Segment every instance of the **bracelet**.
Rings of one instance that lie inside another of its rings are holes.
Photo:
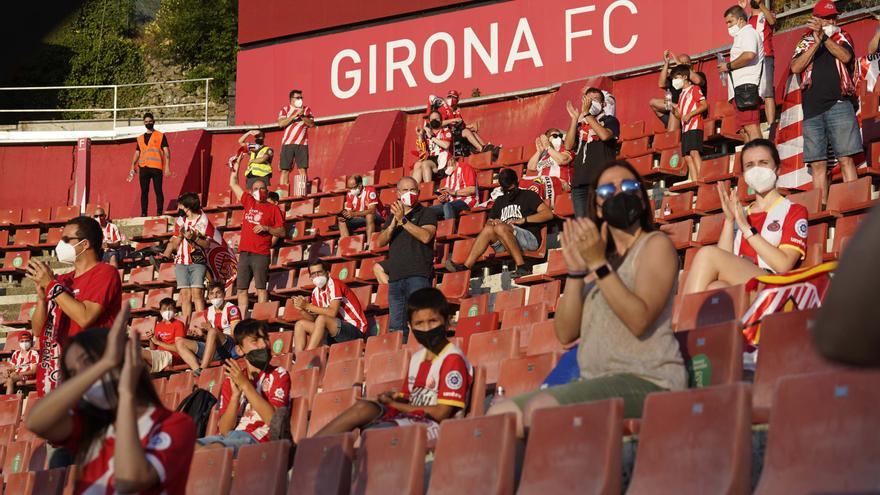
[[[730,72],[732,69],[731,64],[732,63],[728,62],[726,64],[727,71]]]
[[[569,271],[566,276],[567,278],[574,279],[581,279],[585,277],[589,274],[589,271]]]

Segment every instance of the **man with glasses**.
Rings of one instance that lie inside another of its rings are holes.
[[[103,251],[102,260],[117,269],[120,260],[122,256],[121,249],[124,238],[119,229],[115,224],[110,221],[105,209],[99,205],[95,210],[93,216],[102,228],[103,236],[103,242],[102,247]]]
[[[535,143],[536,150],[528,162],[524,179],[532,179],[539,176],[544,177],[554,177],[560,180],[565,190],[570,190],[571,174],[571,163],[574,157],[575,153],[565,147],[564,136],[563,132],[556,128],[550,128],[543,134],[536,138]]]
[[[325,339],[329,343],[340,343],[358,339],[365,339],[368,333],[366,316],[356,295],[348,286],[335,277],[331,276],[327,265],[319,260],[310,262],[309,273],[314,286],[310,302],[300,295],[293,298],[294,306],[303,314],[303,319],[297,321],[294,331],[294,351],[314,349],[325,344]]]
[[[149,186],[152,181],[156,197],[157,215],[162,215],[164,211],[163,176],[171,177],[170,162],[170,151],[167,139],[162,132],[154,130],[154,117],[152,113],[147,112],[142,119],[147,132],[139,136],[136,141],[136,145],[128,180],[131,181],[136,173],[138,173],[141,192],[141,216],[148,216],[149,194]]]

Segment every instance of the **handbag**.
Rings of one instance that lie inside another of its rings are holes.
[[[734,91],[734,103],[738,111],[745,111],[758,109],[762,101],[759,90],[759,86],[763,73],[763,63],[762,61],[758,80],[758,84],[747,83],[739,86],[735,85],[733,77],[733,70],[728,71]]]

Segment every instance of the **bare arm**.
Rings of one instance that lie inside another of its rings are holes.
[[[441,404],[430,406],[414,406],[404,402],[395,401],[391,401],[386,404],[392,407],[403,413],[411,413],[417,411],[423,411],[426,415],[439,422],[452,416],[457,409],[449,405]]]
[[[239,407],[241,395],[241,391],[232,383],[230,383],[231,393],[229,403],[220,418],[218,426],[220,435],[225,435],[234,430],[237,425],[237,414]]]
[[[171,153],[169,147],[163,147],[163,156],[164,160],[163,165],[166,177],[171,174],[170,166],[171,158]]]
[[[448,150],[451,145],[451,141],[442,140],[436,137],[432,137],[431,136],[430,141],[436,144],[440,147],[445,150]]]
[[[564,345],[568,344],[576,340],[580,335],[581,321],[583,310],[583,305],[584,299],[583,292],[585,285],[584,278],[580,277],[576,278],[568,278],[565,282],[564,290],[558,302],[554,320],[554,327],[556,335],[560,342]]]
[[[771,244],[759,235],[751,235],[746,241],[753,247],[757,255],[767,263],[774,272],[779,273],[784,273],[793,269],[801,257],[801,253],[794,249],[789,247],[778,247]]]
[[[406,222],[402,227],[420,242],[424,244],[428,244],[432,241],[436,231],[436,226],[434,225],[417,226],[412,222]]]
[[[534,224],[538,224],[547,222],[553,219],[554,215],[551,209],[547,205],[546,203],[543,202],[539,205],[536,213],[525,218],[526,223]]]
[[[384,247],[390,243],[392,233],[397,227],[397,220],[393,217],[391,221],[387,228],[382,230],[377,240],[378,247]]]
[[[745,67],[755,60],[757,54],[753,52],[744,52],[738,57],[729,63],[731,70],[739,69]]]
[[[849,64],[853,58],[853,53],[843,46],[835,42],[828,38],[824,43],[824,45],[829,52],[836,58],[845,64]]]
[[[725,220],[721,232],[718,242],[717,247],[728,252],[733,253],[734,229],[734,222],[731,220]]]
[[[339,308],[341,304],[341,300],[337,299],[331,301],[327,307],[322,307],[309,303],[305,303],[304,310],[315,315],[322,315],[328,317],[335,318],[339,312]]]
[[[131,170],[135,170],[137,166],[139,159],[140,153],[139,149],[135,149],[133,157],[131,166]]]
[[[669,63],[669,59],[664,57],[664,62],[662,66],[659,74],[658,83],[658,87],[664,90],[668,89],[668,85]]]
[[[306,126],[307,127],[311,128],[315,127],[314,119],[310,117],[304,117],[303,116],[302,121]]]
[[[537,164],[541,154],[541,150],[536,150],[530,158],[527,163],[527,170],[532,171],[537,171]]]
[[[565,138],[564,144],[567,149],[573,150],[575,146],[576,142],[579,120],[579,115],[575,114],[571,116],[571,119],[568,131]]]
[[[236,200],[240,201],[244,193],[243,188],[239,185],[238,180],[238,171],[239,167],[237,162],[233,168],[230,175],[230,183],[229,181],[230,188],[235,196]]]
[[[760,11],[764,14],[767,23],[771,26],[775,26],[776,22],[776,17],[773,11],[769,9],[764,1],[761,1],[759,4]]]
[[[66,292],[57,296],[55,299],[64,313],[82,328],[87,328],[93,324],[101,314],[103,308],[100,304],[92,301],[77,301],[74,296]]]
[[[36,304],[31,319],[31,329],[35,338],[39,338],[42,334],[47,315],[47,302],[45,299],[45,292],[38,287],[38,292]]]
[[[877,52],[880,47],[880,30],[879,28],[869,42],[868,47],[868,54],[873,54]]]
[[[592,115],[588,115],[586,118],[586,122],[602,141],[606,141],[610,140],[613,136],[613,132],[609,129],[605,127]]]
[[[551,157],[560,165],[565,165],[572,161],[573,157],[568,153],[563,153],[550,146],[547,150]]]
[[[815,43],[799,56],[792,60],[790,68],[793,74],[801,74],[811,62],[816,53],[820,47],[820,43]]]

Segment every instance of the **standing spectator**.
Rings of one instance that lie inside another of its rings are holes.
[[[179,213],[172,236],[164,252],[166,259],[174,253],[175,273],[184,322],[188,323],[194,306],[196,311],[203,311],[205,307],[203,296],[207,263],[205,252],[214,236],[214,227],[202,210],[198,195],[192,192],[183,194],[178,198]]]
[[[451,127],[454,139],[460,136],[468,141],[473,148],[478,152],[484,152],[492,150],[496,148],[489,143],[483,141],[478,132],[477,126],[473,124],[465,124],[459,108],[459,102],[460,96],[457,90],[450,90],[447,95],[446,99],[441,102],[438,109],[442,118],[442,127]],[[457,156],[461,153],[455,153]]]
[[[421,206],[418,200],[419,191],[417,182],[412,177],[404,177],[397,183],[397,193],[399,200],[390,205],[390,213],[377,241],[378,247],[389,246],[388,257],[382,267],[388,277],[389,331],[404,331],[404,341],[408,340],[408,327],[406,319],[406,300],[415,291],[432,285],[434,249],[434,240],[437,224],[437,214],[432,210]]]
[[[672,85],[671,67],[685,66],[689,68],[689,80],[700,87],[705,96],[707,92],[707,81],[704,73],[693,69],[692,62],[689,56],[685,54],[676,55],[667,50],[663,52],[664,61],[659,76],[659,88],[665,91],[665,98],[654,98],[649,101],[649,107],[661,121],[667,129],[671,131],[679,128],[680,122],[672,113],[673,106],[679,103],[681,91]],[[606,114],[613,115],[613,114],[606,109]]]
[[[727,9],[724,14],[725,21],[728,27],[728,32],[734,39],[730,52],[730,61],[718,65],[719,72],[728,76],[728,101],[734,102],[736,109],[736,121],[738,126],[742,128],[746,142],[763,137],[760,128],[760,92],[759,88],[763,72],[764,60],[763,44],[758,33],[753,26],[748,23],[748,18],[743,8],[736,5]],[[737,91],[742,95],[748,96],[748,105],[742,105],[736,102],[741,98],[736,97]]]
[[[64,226],[61,239],[55,249],[55,255],[58,261],[67,265],[73,265],[73,270],[57,277],[47,264],[39,260],[31,259],[27,268],[27,276],[37,286],[37,302],[31,321],[33,333],[41,338],[37,389],[41,396],[47,393],[57,385],[57,371],[60,366],[61,344],[88,327],[109,327],[121,305],[122,284],[117,270],[108,264],[99,261],[103,235],[100,225],[92,218],[81,216],[69,220]]]
[[[853,79],[855,57],[852,39],[849,34],[837,25],[838,11],[834,3],[829,0],[821,0],[814,7],[813,16],[807,25],[808,30],[796,46],[791,64],[791,72],[801,75],[803,118],[803,160],[812,168],[813,186],[821,191],[823,208],[827,200],[829,186],[827,176],[827,152],[829,142],[840,165],[844,181],[849,182],[858,179],[853,156],[862,151],[862,140],[855,112],[858,102],[855,85]]]
[[[570,189],[571,177],[571,168],[570,164],[574,158],[574,153],[567,148],[564,143],[564,135],[562,131],[552,127],[535,140],[536,151],[528,161],[524,178],[533,178],[538,176],[559,178],[564,187]]]
[[[337,219],[340,235],[346,237],[359,228],[366,227],[366,244],[370,242],[376,226],[384,223],[384,208],[374,187],[364,185],[362,176],[354,175],[347,178],[346,183],[348,190],[342,211]]]
[[[213,283],[209,286],[208,295],[210,303],[206,316],[206,321],[193,330],[197,336],[204,337],[204,341],[182,338],[175,341],[175,349],[185,363],[192,369],[195,376],[199,376],[203,369],[207,368],[212,361],[220,361],[229,357],[236,359],[241,357],[236,350],[233,332],[236,325],[242,320],[240,311],[237,306],[224,300],[224,287],[222,283]]]
[[[760,86],[760,95],[763,99],[767,123],[771,125],[775,122],[776,116],[775,90],[774,86],[775,76],[775,57],[773,45],[773,33],[776,22],[776,16],[767,6],[765,0],[738,0],[739,6],[745,10],[747,5],[752,9],[748,22],[757,32],[763,45],[764,57],[763,71]]]
[[[697,181],[702,164],[701,157],[704,135],[702,114],[709,108],[706,100],[699,86],[695,85],[690,81],[688,67],[678,66],[672,72],[672,85],[681,91],[679,103],[673,106],[673,115],[682,123],[681,146],[681,151],[688,168],[690,180]]]
[[[279,167],[281,171],[280,184],[285,185],[289,184],[289,175],[294,163],[295,163],[304,185],[307,181],[307,170],[309,166],[308,133],[308,128],[315,127],[314,118],[311,108],[304,105],[302,90],[294,89],[289,92],[289,104],[281,108],[278,117],[278,124],[283,130],[281,156]]]
[[[605,165],[616,158],[617,148],[617,139],[620,133],[620,126],[618,118],[604,114],[605,97],[601,90],[592,87],[585,90],[580,111],[578,113],[569,101],[566,106],[571,119],[564,145],[567,150],[576,150],[571,183],[571,196],[576,218],[585,217],[587,210],[587,191],[589,186],[595,186],[596,175]]]
[[[460,212],[471,209],[479,203],[479,195],[476,172],[470,165],[464,162],[459,158],[453,158],[452,166],[446,168],[442,184],[439,190],[438,200],[439,204],[431,206],[430,209],[447,220],[456,218]]]
[[[480,256],[491,246],[496,253],[508,251],[517,268],[513,274],[514,278],[531,274],[530,268],[526,267],[523,252],[537,250],[541,243],[541,226],[553,219],[553,213],[537,194],[531,191],[519,189],[517,173],[510,169],[502,169],[497,176],[504,194],[494,202],[486,224],[474,243],[464,264],[454,263],[450,257],[446,261],[446,268],[452,272],[471,270]]]
[[[243,370],[234,358],[226,360],[224,367],[226,377],[221,387],[219,431],[220,435],[204,437],[197,441],[201,448],[233,448],[236,454],[241,446],[261,443],[269,441],[270,423],[278,408],[289,406],[291,379],[290,375],[284,367],[277,367],[270,364],[271,357],[266,324],[259,320],[247,319],[242,321],[234,328],[234,339],[246,361],[246,366]]]
[[[151,180],[156,197],[157,215],[162,215],[164,211],[163,176],[171,177],[170,161],[171,157],[167,139],[162,132],[153,130],[155,121],[152,113],[144,113],[143,122],[147,132],[138,136],[128,181],[132,180],[136,172],[138,173],[141,192],[141,217],[148,216],[149,194],[149,187]]]
[[[33,347],[34,342],[32,333],[27,331],[23,331],[18,334],[18,343],[19,349],[13,351],[10,359],[9,366],[0,369],[0,378],[5,384],[6,395],[14,394],[16,385],[21,384],[27,380],[35,378],[37,370],[37,365],[39,361],[39,354]]]
[[[61,370],[65,380],[57,389],[35,404],[27,417],[27,429],[50,443],[74,454],[76,474],[73,494],[114,493],[184,494],[194,448],[196,432],[192,419],[184,413],[170,411],[164,407],[157,394],[142,360],[137,332],[125,333],[129,310],[126,305],[116,318],[110,331],[103,328],[91,328],[72,337],[65,347]]]
[[[176,342],[186,337],[186,329],[183,321],[175,317],[177,313],[175,301],[171,297],[160,300],[160,312],[161,320],[156,323],[153,334],[150,338],[150,348],[142,349],[142,356],[144,360],[150,367],[150,373],[159,373],[171,365],[177,352]]]
[[[118,227],[109,220],[106,210],[99,205],[95,210],[93,216],[102,228],[103,237],[102,250],[103,250],[102,261],[108,263],[116,269],[122,256],[120,249],[125,240]]]
[[[285,235],[284,216],[278,207],[267,202],[268,193],[267,186],[262,180],[256,180],[247,193],[238,183],[238,163],[231,170],[230,187],[237,200],[239,200],[244,209],[239,247],[239,257],[236,286],[237,290],[238,305],[242,315],[246,315],[248,310],[248,289],[252,279],[255,283],[258,302],[268,302],[268,269],[270,262],[273,236],[280,237]]]
[[[242,148],[247,148],[248,164],[245,171],[246,183],[246,188],[250,189],[256,180],[263,180],[268,185],[270,184],[273,170],[272,169],[273,150],[271,147],[264,145],[265,135],[263,131],[259,130],[251,130],[242,135],[238,141]],[[252,135],[254,139],[254,143],[247,143],[247,140]],[[239,155],[241,160],[244,155]]]
[[[420,155],[418,160],[413,166],[413,178],[419,183],[432,181],[434,174],[446,168],[452,149],[453,136],[451,128],[442,124],[440,112],[435,110],[431,112],[425,126],[416,127],[419,150],[424,150]]]
[[[313,261],[308,268],[310,276],[315,286],[309,303],[303,296],[294,296],[294,305],[304,318],[296,322],[294,333],[294,351],[310,350],[324,345],[325,339],[331,344],[366,338],[368,330],[366,317],[355,293],[343,282],[331,276],[327,265],[320,261]]]

